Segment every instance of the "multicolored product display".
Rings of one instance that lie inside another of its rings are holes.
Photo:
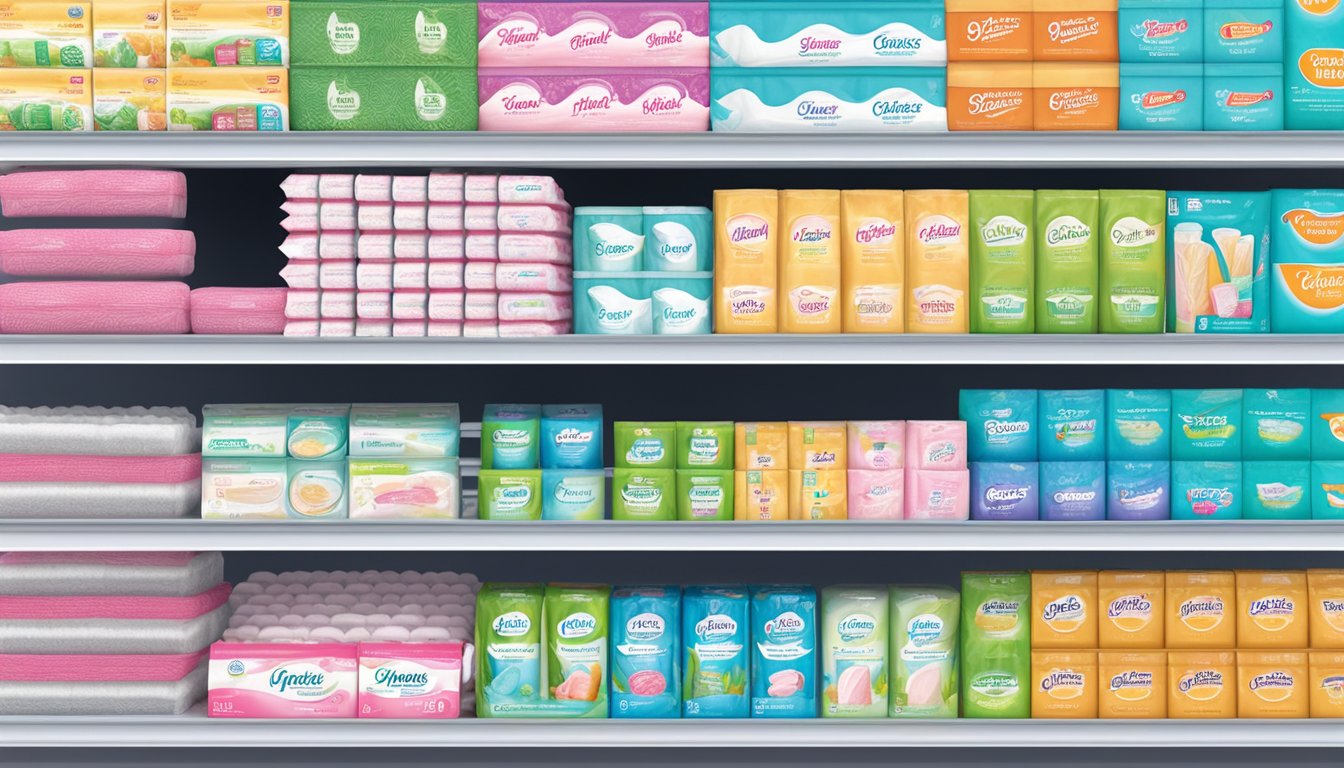
[[[491,520],[604,520],[606,479],[603,464],[603,422],[601,405],[556,405],[488,404],[482,418],[481,437],[482,447],[477,516]]]

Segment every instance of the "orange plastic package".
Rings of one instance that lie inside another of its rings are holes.
[[[1300,649],[1308,646],[1308,591],[1306,574],[1302,571],[1262,571],[1240,570],[1236,572],[1237,596],[1237,646],[1243,649]]]
[[[1119,99],[1119,66],[1114,64],[1066,63],[1035,63],[1033,67],[1033,79],[1034,129],[1040,131],[1078,130],[1113,131],[1118,129]]]
[[[1260,651],[1238,651],[1238,717],[1259,719],[1272,718],[1307,718],[1309,714],[1308,669],[1308,654],[1304,652]]]
[[[1095,649],[1097,645],[1098,608],[1097,589],[1097,571],[1035,571],[1031,573],[1032,611],[1031,641],[1033,649]]]
[[[1098,716],[1103,719],[1164,719],[1167,715],[1167,654],[1163,651],[1103,651],[1098,653]]]
[[[1029,62],[1033,60],[1033,23],[1032,0],[947,0],[945,7],[947,34],[947,54],[949,62],[982,61],[1008,61]]]
[[[1344,652],[1336,651],[1314,651],[1309,653],[1310,718],[1344,718]]]
[[[1160,571],[1101,571],[1098,575],[1098,644],[1101,649],[1164,649],[1165,573]]]
[[[1311,569],[1307,573],[1309,600],[1309,623],[1310,647],[1314,649],[1344,649],[1344,570],[1324,569]],[[1344,698],[1344,689],[1341,689],[1341,698]]]
[[[950,63],[947,72],[947,88],[948,129],[954,131],[992,131],[1001,130],[1032,131],[1034,118],[1034,95],[1032,65],[1028,63]]]
[[[1236,594],[1234,573],[1230,571],[1169,571],[1166,575],[1166,614],[1165,625],[1166,647],[1170,649],[1228,649],[1236,647]]]
[[[1172,719],[1226,719],[1237,717],[1236,651],[1172,651],[1167,653],[1168,661],[1168,717]]]
[[[1033,719],[1096,719],[1098,712],[1097,681],[1097,653],[1093,651],[1032,651],[1032,666],[1031,715]]]
[[[1119,60],[1118,41],[1118,0],[1033,0],[1034,56],[1035,61],[1115,62]]]

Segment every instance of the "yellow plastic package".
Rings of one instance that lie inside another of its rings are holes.
[[[761,470],[735,470],[734,518],[741,521],[784,521],[789,519],[789,471],[780,469]]]
[[[779,195],[779,217],[785,235],[779,259],[780,331],[786,333],[838,333],[842,332],[841,289],[840,191],[834,190],[780,190]]]
[[[170,67],[218,67],[231,66],[254,67],[286,67],[289,63],[289,46],[290,24],[289,0],[168,0],[168,51]]]
[[[1237,717],[1236,651],[1168,651],[1168,717],[1172,719],[1227,719]]]
[[[0,68],[87,68],[93,64],[91,12],[92,5],[88,2],[60,2],[53,0],[18,0],[11,2],[0,1]],[[10,75],[6,75],[0,82],[7,82]]]
[[[167,16],[164,0],[98,0],[93,5],[93,46],[94,66],[98,68],[124,68],[159,69],[167,67]]]
[[[288,129],[288,71],[280,68],[238,68],[223,69],[204,68],[190,69],[170,69],[167,96],[169,130],[206,131],[282,131]]]
[[[167,129],[166,93],[167,89],[167,74],[165,70],[132,69],[103,69],[94,71],[93,116],[96,131],[162,131]]]
[[[1309,654],[1310,718],[1344,718],[1344,652],[1336,651],[1313,651]]]
[[[1164,647],[1165,572],[1159,571],[1101,571],[1098,575],[1098,644],[1101,649],[1160,649]]]
[[[906,292],[906,333],[967,333],[969,328],[968,298],[969,294],[969,198],[966,190],[913,190],[905,192],[906,262],[905,276]]]
[[[1098,675],[1097,655],[1096,651],[1032,651],[1032,665],[1031,718],[1036,719],[1095,719],[1098,715],[1097,679]]]
[[[759,469],[780,470],[787,469],[789,465],[789,428],[787,422],[738,422],[735,426],[735,461],[737,470],[750,470]]]
[[[1098,716],[1103,719],[1164,719],[1167,715],[1167,654],[1163,651],[1100,651],[1098,655]]]
[[[1299,649],[1308,645],[1308,589],[1306,575],[1304,571],[1264,571],[1238,570],[1236,574],[1238,613],[1237,611],[1237,646],[1243,649]]]
[[[790,520],[847,520],[847,469],[828,470],[789,470],[789,500]]]
[[[841,192],[841,230],[843,329],[844,333],[900,333],[904,331],[905,316],[904,301],[904,199],[902,190],[846,190]]]
[[[1232,571],[1168,571],[1166,575],[1166,614],[1165,625],[1166,647],[1170,649],[1223,649],[1234,648],[1236,644],[1236,597],[1235,576]]]
[[[1031,573],[1032,593],[1032,647],[1038,649],[1096,649],[1098,637],[1098,613],[1097,571],[1035,571]]]
[[[1310,697],[1308,688],[1309,672],[1308,656],[1306,652],[1265,651],[1238,651],[1238,717],[1259,719],[1272,718],[1305,718],[1309,717]]]
[[[5,71],[0,78],[0,131],[85,131],[93,129],[92,110],[92,79],[90,70],[18,69]]]
[[[1312,569],[1307,572],[1308,590],[1310,647],[1314,649],[1344,649],[1344,570],[1326,569]]]
[[[807,421],[805,422],[788,422],[788,466],[793,469],[845,470],[848,466],[847,452],[848,444],[847,426],[845,422]]]
[[[779,327],[778,264],[777,234],[779,214],[778,192],[774,190],[715,190],[713,202],[715,227],[714,304],[715,333],[745,334],[776,333]]]

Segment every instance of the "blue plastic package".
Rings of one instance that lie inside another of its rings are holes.
[[[750,69],[746,68],[716,68],[711,79],[711,123],[714,132],[828,132],[947,131],[946,72],[944,67],[904,67]]]
[[[1344,519],[1344,461],[1312,461],[1311,466],[1311,513],[1313,519]]]
[[[613,588],[610,607],[611,655],[611,718],[680,718],[681,665],[680,632],[681,592],[678,586],[628,586]]]
[[[602,520],[605,516],[605,470],[543,469],[542,474],[542,520]]]
[[[1242,458],[1247,461],[1258,460],[1307,460],[1311,458],[1311,389],[1244,389],[1242,396]]]
[[[602,409],[600,405],[588,404],[584,405],[544,405],[541,410],[541,444],[540,457],[542,469],[603,469],[602,439],[603,435]]]
[[[1310,519],[1312,515],[1311,476],[1311,461],[1245,461],[1243,465],[1243,519],[1279,520],[1294,519]]]
[[[1039,429],[1038,434],[1038,458],[1042,461],[1102,461],[1106,458],[1105,415],[1105,390],[1040,390],[1038,394]]]
[[[1119,38],[1119,56],[1122,63],[1160,62],[1165,63],[1181,62],[1202,63],[1204,59],[1203,14],[1203,0],[1120,0],[1118,8]]]
[[[1222,389],[1218,390],[1172,390],[1172,459],[1178,461],[1229,461],[1242,459],[1242,389]]]
[[[1125,130],[1200,131],[1204,125],[1204,85],[1203,64],[1150,63],[1120,65],[1120,97],[1119,128]]]
[[[1037,463],[985,462],[971,462],[969,466],[971,482],[971,520],[1039,520],[1039,468]]]
[[[1108,461],[1107,466],[1107,485],[1106,516],[1108,520],[1163,520],[1171,518],[1171,467],[1169,461]]]
[[[1107,417],[1106,431],[1108,460],[1135,460],[1164,461],[1170,459],[1172,408],[1170,390],[1130,390],[1112,389],[1106,391]]]
[[[813,718],[818,716],[817,701],[818,656],[817,651],[817,597],[814,589],[806,586],[763,586],[753,588],[751,602],[752,663],[751,668],[751,716],[757,718]]]
[[[1179,333],[1266,333],[1270,332],[1269,247],[1270,238],[1271,198],[1270,192],[1197,192],[1173,191],[1167,195],[1167,296],[1167,331]],[[1206,75],[1206,95],[1214,86]]]
[[[1033,390],[961,390],[959,397],[959,418],[967,423],[968,442],[967,453],[969,461],[1008,462],[1034,462],[1038,455],[1036,430],[1037,416],[1037,393]]]
[[[1040,467],[1040,519],[1052,521],[1087,521],[1104,520],[1106,516],[1106,463],[1101,461],[1041,462]]]
[[[682,711],[685,718],[748,718],[751,709],[749,693],[750,629],[750,610],[748,594],[743,588],[720,586],[690,586],[685,589],[682,606],[682,645],[683,665]]]
[[[643,210],[645,245],[644,269],[648,271],[691,272],[711,271],[713,267],[713,215],[707,207],[663,207],[645,206]]]
[[[1206,64],[1204,86],[1204,131],[1279,131],[1284,129],[1285,110],[1283,65],[1279,63]]]
[[[878,3],[861,0],[844,0],[818,4],[812,0],[717,0],[709,7],[710,35],[710,65],[717,69],[732,67],[823,67],[827,68],[941,66],[947,62],[943,0],[888,0]]]
[[[1212,64],[1247,63],[1284,63],[1284,0],[1204,0],[1203,47],[1204,62]]]
[[[1243,473],[1241,461],[1173,461],[1172,466],[1172,520],[1221,520],[1242,518]]]

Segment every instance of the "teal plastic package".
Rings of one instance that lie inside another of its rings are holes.
[[[291,407],[287,419],[287,450],[291,458],[302,460],[338,460],[346,457],[348,450],[348,437],[350,429],[350,405],[302,405]]]
[[[1035,390],[961,390],[959,397],[959,418],[967,423],[969,461],[1010,462],[1035,462],[1039,451],[1036,430],[1038,419],[1038,398]]]
[[[1278,131],[1284,129],[1285,111],[1283,92],[1283,66],[1279,63],[1206,64],[1204,84],[1204,131]]]
[[[357,404],[351,407],[349,429],[349,455],[354,458],[454,458],[459,456],[460,440],[460,414],[457,404]]]
[[[540,406],[525,404],[487,404],[483,412],[481,440],[482,444],[481,469],[534,469],[540,467]]]
[[[1312,426],[1311,422],[1312,394],[1310,389],[1243,389],[1242,394],[1242,458],[1247,461],[1260,460],[1306,460],[1311,458],[1311,444]]]
[[[636,272],[643,269],[645,242],[643,214],[641,207],[606,207],[580,206],[573,209],[574,271],[611,272]]]
[[[1344,4],[1327,0],[1285,0],[1285,49],[1287,105],[1286,125],[1289,130],[1344,130]]]
[[[1164,461],[1170,459],[1172,406],[1171,390],[1131,390],[1111,389],[1106,391],[1106,422],[1107,458],[1111,460],[1152,461]]]
[[[542,520],[542,472],[538,470],[480,470],[478,477],[478,517],[483,520]]]
[[[900,67],[754,69],[750,68],[719,68],[711,79],[711,122],[714,132],[815,132],[947,131],[946,69],[942,67]]]
[[[593,404],[576,405],[544,405],[541,409],[541,439],[540,460],[543,469],[603,469],[603,421],[601,405]]]
[[[1220,390],[1172,390],[1173,432],[1171,457],[1177,461],[1191,461],[1240,460],[1242,456],[1241,428],[1243,415],[1242,390],[1224,389]]]
[[[1311,477],[1311,461],[1245,461],[1243,465],[1243,519],[1276,520],[1310,519],[1312,514]]]
[[[710,66],[716,68],[809,67],[934,66],[947,63],[943,0],[890,0],[880,3],[847,0],[819,5],[809,0],[717,0],[709,10],[710,32]]]
[[[1160,62],[1167,65],[1176,62],[1202,63],[1204,59],[1204,45],[1203,0],[1120,0],[1118,8],[1119,38],[1119,58],[1122,63],[1143,63]]]
[[[1038,395],[1038,410],[1040,426],[1038,433],[1038,458],[1042,461],[1101,461],[1105,459],[1106,441],[1105,390],[1039,390]]]
[[[1284,55],[1284,0],[1204,0],[1204,62],[1212,64],[1250,63],[1273,63],[1282,64]]]
[[[707,207],[659,207],[647,206],[642,209],[644,242],[644,269],[648,271],[689,272],[711,271],[713,267],[713,214]]]
[[[1344,189],[1279,189],[1272,192],[1271,259],[1271,304],[1274,333],[1344,333]],[[1340,51],[1341,84],[1344,87],[1344,51]],[[1341,102],[1340,128],[1344,128],[1344,102]],[[1340,26],[1341,45],[1344,45],[1344,26]]]
[[[1269,192],[1168,192],[1167,206],[1168,304],[1167,332],[1181,333],[1267,333],[1270,329],[1268,268],[1270,201]]]
[[[676,586],[626,586],[613,588],[611,599],[611,718],[679,718],[681,701],[680,588]]]
[[[605,470],[545,469],[542,473],[542,520],[602,520],[605,516]]]
[[[1201,131],[1204,127],[1204,66],[1198,63],[1129,63],[1120,65],[1120,101],[1119,130]]]
[[[349,514],[349,495],[347,491],[346,462],[342,459],[319,461],[291,459],[286,460],[288,476],[286,499],[286,511],[289,518],[307,520],[348,518]]]
[[[813,588],[806,586],[762,586],[753,588],[751,599],[752,667],[751,717],[756,718],[814,718],[818,716],[817,697],[818,655],[817,650],[817,595]]]
[[[1344,461],[1312,461],[1311,466],[1311,510],[1313,519],[1344,519]]]
[[[1121,461],[1107,461],[1107,483],[1106,520],[1164,520],[1171,518],[1171,470],[1169,461]]]
[[[1221,520],[1242,518],[1243,468],[1241,461],[1173,461],[1172,466],[1172,520]]]
[[[744,588],[723,586],[692,586],[685,589],[682,605],[682,642],[683,668],[682,711],[685,718],[748,718],[751,709],[748,687],[751,646],[749,596]]]
[[[1314,389],[1312,393],[1311,457],[1315,459],[1328,460],[1344,460],[1344,389]]]

